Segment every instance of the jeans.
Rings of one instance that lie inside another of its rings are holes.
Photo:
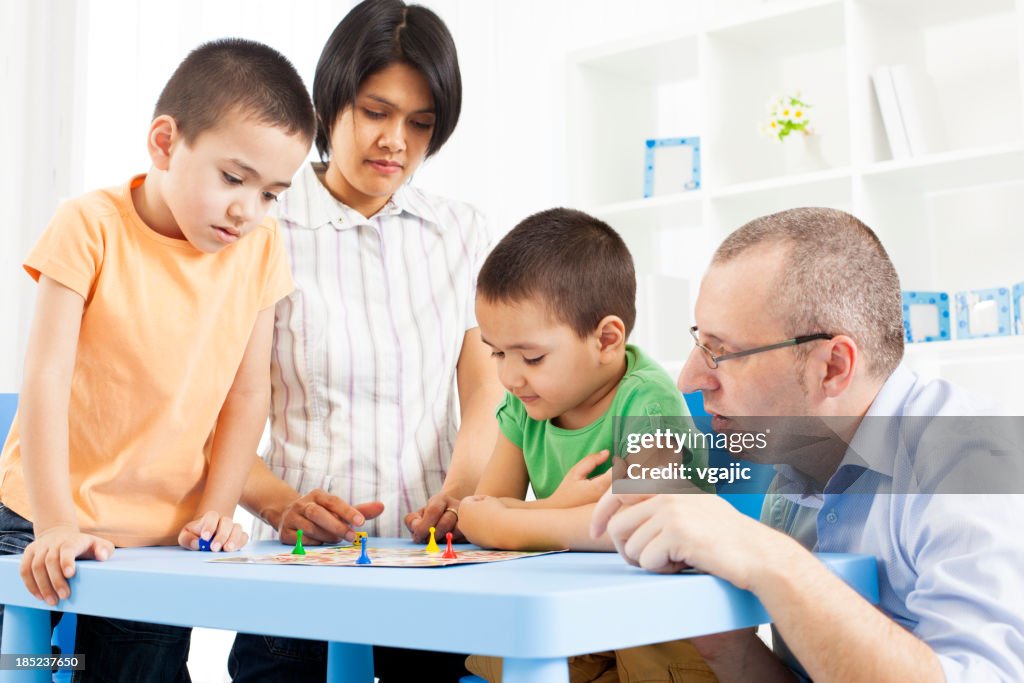
[[[326,642],[238,633],[228,658],[228,669],[234,683],[291,683],[326,680],[327,648]],[[374,672],[380,683],[400,683],[429,680],[433,683],[457,683],[462,676],[469,675],[463,664],[467,655],[428,651],[410,650],[378,646],[373,648]]]
[[[187,666],[191,629],[85,615],[79,615],[76,632],[75,653],[85,655],[85,670],[74,672],[72,682],[135,683],[142,681],[157,683],[190,683]],[[20,554],[34,539],[33,524],[0,503],[0,554]],[[61,612],[51,612],[51,627],[55,626],[62,616]],[[2,633],[3,607],[0,605],[0,633]]]

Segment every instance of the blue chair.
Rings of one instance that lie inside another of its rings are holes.
[[[77,616],[72,613],[65,613],[55,628],[52,641],[52,645],[59,649],[61,654],[69,655],[74,653],[75,635]],[[0,394],[0,437],[5,441],[17,409],[18,394]],[[71,671],[65,670],[55,673],[53,679],[57,683],[71,682]]]
[[[18,399],[18,395],[2,393],[0,396],[0,437],[5,439],[12,423],[16,411]]]
[[[750,480],[716,485],[718,494],[741,512],[755,519],[759,519],[765,493],[775,473],[773,466],[745,462],[744,466],[750,467],[753,475]],[[710,415],[704,410],[703,395],[699,391],[684,395],[685,402],[693,418],[696,428],[708,434],[712,431]],[[719,449],[712,449],[709,453],[709,466],[714,467],[728,467],[734,460],[726,451]]]

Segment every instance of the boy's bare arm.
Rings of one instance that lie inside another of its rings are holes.
[[[25,365],[25,378],[19,402],[19,422],[24,473],[36,537],[58,526],[78,528],[77,517],[71,495],[69,471],[69,409],[70,390],[85,300],[81,295],[42,274],[39,279],[38,296],[29,339]]]
[[[69,398],[84,305],[81,295],[42,274],[26,355],[25,378],[19,402],[19,420],[22,462],[36,539],[26,548],[20,566],[20,574],[29,592],[51,605],[70,596],[68,581],[75,573],[75,559],[80,557],[104,560],[114,552],[113,543],[79,531],[77,515],[71,495],[69,469]]]
[[[609,459],[610,451],[607,449],[585,456],[568,471],[556,490],[548,497],[530,501],[504,497],[500,499],[507,507],[531,509],[565,509],[577,507],[598,501],[611,484],[612,474],[611,469],[598,476],[591,476],[595,469]]]
[[[468,540],[482,547],[512,550],[542,550],[567,548],[578,551],[614,551],[614,545],[606,534],[594,540],[589,534],[590,520],[595,504],[563,509],[515,508],[507,506],[499,498],[475,496],[464,499],[460,514],[460,523]]]
[[[485,468],[475,492],[478,495],[515,498],[521,500],[525,497],[529,483],[529,477],[521,449],[512,443],[499,429],[493,452]],[[462,515],[460,505],[460,521]]]
[[[237,373],[218,417],[210,461],[209,472],[197,516],[212,511],[231,519],[254,461],[253,455],[256,451],[269,413],[270,389],[269,369],[274,317],[274,307],[268,307],[259,313]]]

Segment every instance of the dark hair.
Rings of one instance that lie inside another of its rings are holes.
[[[418,5],[407,5],[400,0],[364,0],[350,11],[337,26],[327,41],[318,62],[313,83],[313,99],[318,121],[315,145],[322,161],[329,158],[331,133],[341,111],[354,104],[359,87],[365,79],[394,63],[406,63],[424,76],[433,99],[435,120],[433,132],[427,150],[427,156],[434,154],[442,147],[455,129],[461,109],[462,85],[455,44],[445,24],[433,11]]]
[[[776,282],[764,284],[772,289],[782,308],[782,315],[791,337],[815,333],[844,334],[854,339],[864,352],[867,371],[876,377],[889,377],[903,357],[904,343],[901,290],[897,272],[876,233],[855,217],[838,209],[805,207],[784,211],[752,220],[728,236],[715,253],[711,264],[726,262],[754,248],[780,246],[784,248],[780,274]],[[807,350],[796,347],[805,355]]]
[[[636,279],[632,257],[620,235],[604,222],[580,211],[563,208],[555,208],[532,215],[521,222],[500,241],[484,262],[478,278],[477,293],[489,302],[515,302],[533,298],[541,299],[555,317],[572,327],[581,338],[593,333],[602,319],[608,315],[615,315],[623,320],[627,337],[635,322]]]
[[[217,126],[226,115],[237,112],[251,117],[261,123],[282,128],[290,134],[300,133],[306,141],[312,141],[315,130],[315,118],[309,95],[299,75],[291,63],[276,50],[258,42],[236,38],[227,38],[204,43],[190,53],[177,68],[159,96],[153,115],[154,119],[162,115],[173,117],[185,140],[192,141],[203,132]]]

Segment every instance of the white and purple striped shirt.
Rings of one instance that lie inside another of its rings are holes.
[[[321,183],[323,165],[306,165],[282,198],[279,212],[296,290],[277,305],[272,360],[272,410],[269,449],[263,456],[272,472],[303,494],[319,487],[352,503],[380,500],[386,505],[382,516],[363,527],[372,536],[408,535],[402,519],[440,490],[448,468],[459,423],[456,369],[465,333],[476,326],[474,307],[476,274],[491,246],[483,216],[471,206],[428,195],[406,184],[369,220],[333,197]],[[257,520],[254,539],[276,538],[274,530]]]

